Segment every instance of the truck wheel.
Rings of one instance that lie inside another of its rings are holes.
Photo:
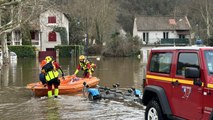
[[[151,100],[147,106],[146,105],[145,116],[145,120],[164,120],[161,108],[160,109],[159,103],[155,100]]]

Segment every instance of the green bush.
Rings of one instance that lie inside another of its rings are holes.
[[[58,45],[60,46],[55,46],[56,51],[58,48],[59,52],[59,56],[62,57],[70,57],[71,55],[70,53],[72,52],[72,55],[76,56],[76,55],[83,54],[83,51],[84,47],[79,45]]]
[[[104,47],[103,52],[103,56],[120,57],[129,57],[137,55],[140,53],[141,43],[138,38],[133,37],[129,36],[125,37],[119,36],[115,36],[115,37],[108,41],[106,46]]]
[[[89,56],[90,55],[100,55],[102,50],[102,46],[100,45],[91,45],[93,46],[89,46],[87,50]]]
[[[17,57],[35,57],[36,56],[36,52],[35,51],[36,47],[28,45],[24,45],[20,46],[8,46],[9,50],[15,52],[17,55]]]
[[[60,34],[61,42],[62,45],[67,45],[68,44],[67,37],[67,31],[65,27],[55,27],[53,30],[54,32],[58,32]]]

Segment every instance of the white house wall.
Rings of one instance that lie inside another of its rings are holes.
[[[50,41],[49,43],[48,38],[49,31],[50,32],[53,30],[50,28],[46,28],[46,30],[41,33],[42,39],[42,51],[46,51],[46,48],[54,48],[56,46],[61,44],[61,41],[59,33],[56,32],[56,37],[57,41],[53,42]]]
[[[65,27],[67,31],[67,40],[69,40],[68,33],[69,35],[69,23],[67,19],[64,14],[59,12],[55,10],[49,10],[47,11],[46,11],[40,15],[40,21],[41,37],[41,43],[42,41],[41,46],[42,46],[41,49],[43,51],[47,50],[45,49],[47,48],[54,48],[56,46],[61,44],[60,34],[56,32],[57,38],[58,39],[54,42],[49,42],[48,39],[49,32],[53,31],[53,28],[56,27]],[[48,17],[51,16],[56,16],[56,23],[48,23]]]
[[[148,44],[154,44],[156,42],[160,42],[161,39],[163,39],[163,32],[170,32],[168,34],[170,35],[167,37],[172,38],[179,38],[179,36],[178,36],[176,31],[143,31],[139,31],[138,33],[138,37],[143,41],[143,34],[144,32],[147,33],[148,32],[149,36],[149,39]]]

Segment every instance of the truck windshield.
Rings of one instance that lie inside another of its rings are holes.
[[[204,53],[205,54],[206,66],[208,70],[209,75],[210,74],[213,74],[213,50],[205,50]]]

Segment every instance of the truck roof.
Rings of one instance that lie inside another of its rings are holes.
[[[205,46],[188,46],[174,47],[176,46],[172,47],[171,46],[169,47],[157,47],[150,49],[153,50],[185,50],[183,49],[188,50],[193,50],[206,49],[213,49],[213,47]]]

